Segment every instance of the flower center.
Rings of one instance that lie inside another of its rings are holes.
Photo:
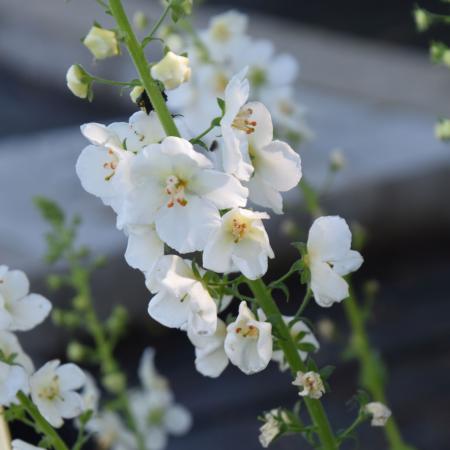
[[[187,185],[186,181],[179,179],[176,175],[172,175],[167,178],[166,183],[166,188],[165,190],[169,197],[169,200],[167,204],[167,208],[172,208],[177,202],[181,206],[186,206],[188,202],[185,197],[185,189]]]
[[[247,134],[250,134],[254,132],[256,127],[257,123],[256,121],[248,120],[254,111],[250,108],[242,108],[236,116],[232,122],[232,126],[237,129],[243,131]]]
[[[119,163],[119,159],[113,150],[109,149],[108,150],[108,155],[110,156],[111,160],[108,162],[104,163],[103,168],[111,171],[112,172],[105,176],[105,181],[109,181],[115,175],[117,167]]]
[[[60,390],[59,383],[59,379],[58,375],[54,375],[51,380],[49,384],[41,388],[38,395],[41,398],[49,400],[54,400],[58,395],[59,397]]]
[[[250,338],[255,339],[259,337],[259,332],[258,328],[253,325],[243,325],[236,328],[236,334],[237,334],[245,338]]]
[[[235,243],[238,243],[245,235],[248,230],[248,224],[244,222],[240,222],[238,219],[235,218],[232,220],[232,224],[231,233],[233,237]]]
[[[224,42],[228,41],[231,37],[231,33],[227,24],[223,23],[216,23],[212,28],[211,32],[212,36],[215,40]]]

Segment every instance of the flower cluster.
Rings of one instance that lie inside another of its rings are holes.
[[[311,137],[311,132],[305,123],[305,110],[295,99],[294,84],[298,76],[299,68],[297,60],[289,54],[276,54],[272,41],[252,38],[247,31],[248,17],[240,12],[232,10],[211,18],[207,29],[194,31],[187,35],[173,26],[162,30],[161,35],[165,40],[167,46],[174,52],[188,54],[194,68],[190,82],[169,93],[169,105],[175,110],[187,117],[187,123],[195,134],[199,134],[209,122],[210,118],[217,115],[216,97],[223,97],[227,84],[234,74],[249,66],[248,77],[253,90],[253,99],[262,101],[268,105],[273,114],[275,124],[279,135],[285,137],[301,139]]]

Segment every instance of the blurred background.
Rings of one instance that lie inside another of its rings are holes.
[[[212,14],[234,7],[250,14],[250,35],[272,39],[278,50],[293,54],[302,64],[297,97],[308,109],[307,120],[316,137],[301,147],[305,176],[318,187],[325,181],[330,150],[341,148],[347,162],[323,201],[327,210],[364,226],[368,236],[364,265],[357,277],[358,287],[366,279],[377,279],[381,287],[369,333],[389,367],[389,402],[407,441],[421,449],[445,450],[449,448],[450,305],[447,285],[450,275],[450,148],[434,139],[433,128],[438,117],[450,115],[450,77],[447,69],[430,65],[427,46],[431,39],[450,39],[448,30],[438,27],[430,33],[417,34],[412,18],[413,1],[361,1],[213,0],[205,2],[196,14],[196,22],[204,27]],[[79,239],[110,259],[108,266],[97,273],[95,291],[100,310],[107,312],[112,304],[125,301],[133,315],[130,331],[118,351],[133,380],[141,350],[146,344],[156,347],[158,368],[170,379],[178,399],[194,413],[194,427],[189,436],[171,441],[168,449],[258,449],[256,415],[281,404],[292,405],[296,395],[287,375],[280,374],[274,366],[249,378],[231,367],[217,380],[202,378],[194,369],[193,350],[183,333],[160,328],[144,314],[149,296],[141,275],[127,267],[123,260],[125,240],[115,228],[112,214],[79,186],[73,165],[85,143],[77,128],[83,122],[125,120],[134,109],[127,96],[108,89],[98,89],[92,105],[73,97],[65,87],[65,72],[72,63],[81,63],[90,71],[116,79],[126,79],[135,76],[126,58],[95,63],[80,42],[95,17],[108,26],[94,0],[39,0],[0,0],[0,235],[0,263],[26,270],[33,281],[33,291],[47,292],[41,278],[47,269],[42,261],[45,227],[30,201],[33,195],[45,195],[58,201],[70,213],[81,213],[84,222]],[[355,392],[357,366],[353,361],[339,362],[348,331],[339,305],[327,310],[311,308],[313,322],[327,317],[335,321],[340,337],[333,343],[324,342],[318,357],[320,364],[339,364],[332,380],[333,391],[324,401],[338,427],[349,423],[353,413],[345,404]],[[38,363],[52,357],[64,357],[67,335],[48,323],[23,337],[23,343]],[[278,257],[271,267],[268,278],[282,274],[295,258],[278,219],[271,221],[269,232]],[[301,227],[308,226],[298,191],[287,197],[287,215]],[[381,431],[365,426],[361,442],[365,450],[386,448]],[[124,2],[130,13],[142,9],[157,18],[159,2],[132,0]],[[295,440],[285,439],[274,445],[274,449],[307,448]],[[442,3],[425,0],[421,6],[440,11]],[[293,284],[294,299],[303,293]]]

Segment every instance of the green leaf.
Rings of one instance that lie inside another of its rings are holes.
[[[335,369],[335,366],[329,365],[328,365],[319,370],[320,375],[323,380],[326,380],[331,376]]]
[[[34,204],[36,205],[42,216],[45,220],[55,227],[59,227],[63,226],[65,221],[65,217],[64,213],[60,207],[54,202],[47,198],[40,196],[38,196],[33,199]]]
[[[222,113],[222,117],[225,113],[225,111],[226,105],[224,100],[220,98],[217,98],[217,102],[220,109]]]

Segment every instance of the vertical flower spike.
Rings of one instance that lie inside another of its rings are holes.
[[[27,331],[44,321],[50,312],[51,308],[51,303],[41,295],[29,293],[29,282],[27,277],[24,272],[16,270],[10,270],[5,266],[0,266],[0,330],[19,331]]]
[[[237,208],[226,213],[222,218],[222,223],[210,237],[203,254],[203,264],[205,268],[218,272],[230,272],[239,270],[248,278],[254,280],[264,275],[268,267],[268,258],[274,257],[266,231],[261,220],[268,218],[268,214],[254,212],[249,210]]]
[[[245,302],[241,302],[238,316],[235,321],[229,324],[227,328],[227,335],[225,339],[225,351],[230,361],[246,374],[249,375],[259,372],[265,369],[270,361],[272,356],[273,343],[272,336],[272,327],[270,323],[266,322],[258,321]]]
[[[351,250],[351,232],[345,220],[337,216],[327,216],[316,219],[310,229],[307,244],[307,262],[311,275],[311,287],[317,304],[323,307],[329,307],[335,302],[339,302],[349,296],[348,285],[343,276],[355,271],[361,266],[363,259],[359,252]]]
[[[226,325],[222,320],[218,319],[217,324],[217,328],[214,334],[209,336],[203,336],[193,333],[188,329],[188,336],[191,342],[195,347],[195,356],[196,354],[195,364],[197,371],[203,375],[214,378],[219,376],[224,371],[228,364],[228,358],[225,352],[224,345],[226,334]]]
[[[59,360],[53,360],[48,362],[30,377],[31,396],[34,403],[44,417],[53,427],[58,428],[63,425],[63,418],[70,419],[77,417],[83,412],[83,402],[81,396],[75,391],[83,386],[85,382],[85,376],[81,369],[73,363],[61,365]]]
[[[217,323],[217,305],[204,286],[196,278],[192,269],[191,262],[174,255],[162,256],[148,277],[146,283],[150,291],[156,294],[149,303],[148,311],[150,316],[165,326],[175,328],[181,328],[185,326],[195,334],[211,335],[216,331]]]
[[[392,414],[390,409],[382,403],[378,402],[372,402],[365,405],[364,409],[366,413],[370,414],[372,416],[371,425],[376,427],[380,427],[384,426]]]
[[[26,372],[23,367],[16,365],[10,365],[0,361],[0,406],[4,406],[6,407],[13,403],[17,403],[18,401],[16,397],[18,392],[21,391],[25,393],[29,392],[28,374]]]

